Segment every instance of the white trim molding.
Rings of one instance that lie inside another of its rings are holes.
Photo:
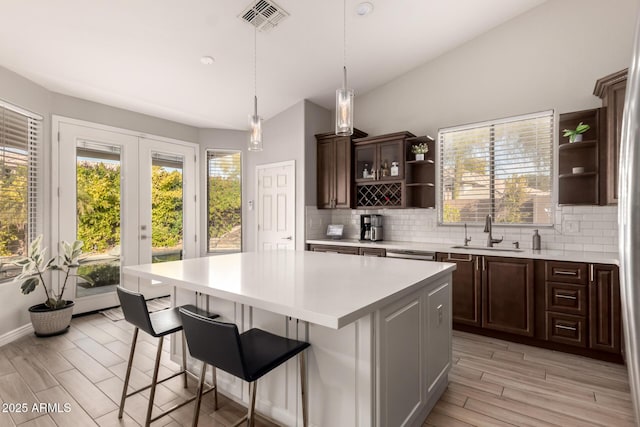
[[[30,323],[8,332],[0,336],[0,347],[10,343],[18,339],[28,335],[34,332],[32,325]]]

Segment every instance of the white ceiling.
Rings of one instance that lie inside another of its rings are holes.
[[[237,17],[251,1],[247,0],[22,0],[3,2],[0,30],[0,65],[13,71],[53,91],[200,127],[246,129],[253,102],[253,27]],[[354,13],[359,0],[347,0],[347,62],[349,81],[357,96],[391,80],[496,26],[540,4],[546,0],[369,0],[376,9],[364,19]],[[275,0],[290,16],[274,29],[258,35],[257,93],[259,112],[266,120],[304,98],[330,109],[334,107],[335,89],[341,85],[343,53],[343,3],[339,0]],[[213,65],[201,65],[200,58],[205,54],[217,59]]]

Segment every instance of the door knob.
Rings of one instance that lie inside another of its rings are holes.
[[[142,234],[141,236],[140,234],[140,239],[143,240],[147,239],[149,237],[146,235]]]
[[[284,240],[292,240],[292,236],[287,236],[289,237],[281,238]]]

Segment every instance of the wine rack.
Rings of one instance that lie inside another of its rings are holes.
[[[403,187],[402,182],[390,182],[388,183],[362,184],[357,185],[357,208],[378,207],[403,207]]]

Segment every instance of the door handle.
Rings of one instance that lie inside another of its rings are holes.
[[[292,240],[292,236],[287,236],[289,237],[280,238],[283,240]]]
[[[143,234],[141,234],[140,237],[141,240],[144,240],[148,238],[148,236]]]

